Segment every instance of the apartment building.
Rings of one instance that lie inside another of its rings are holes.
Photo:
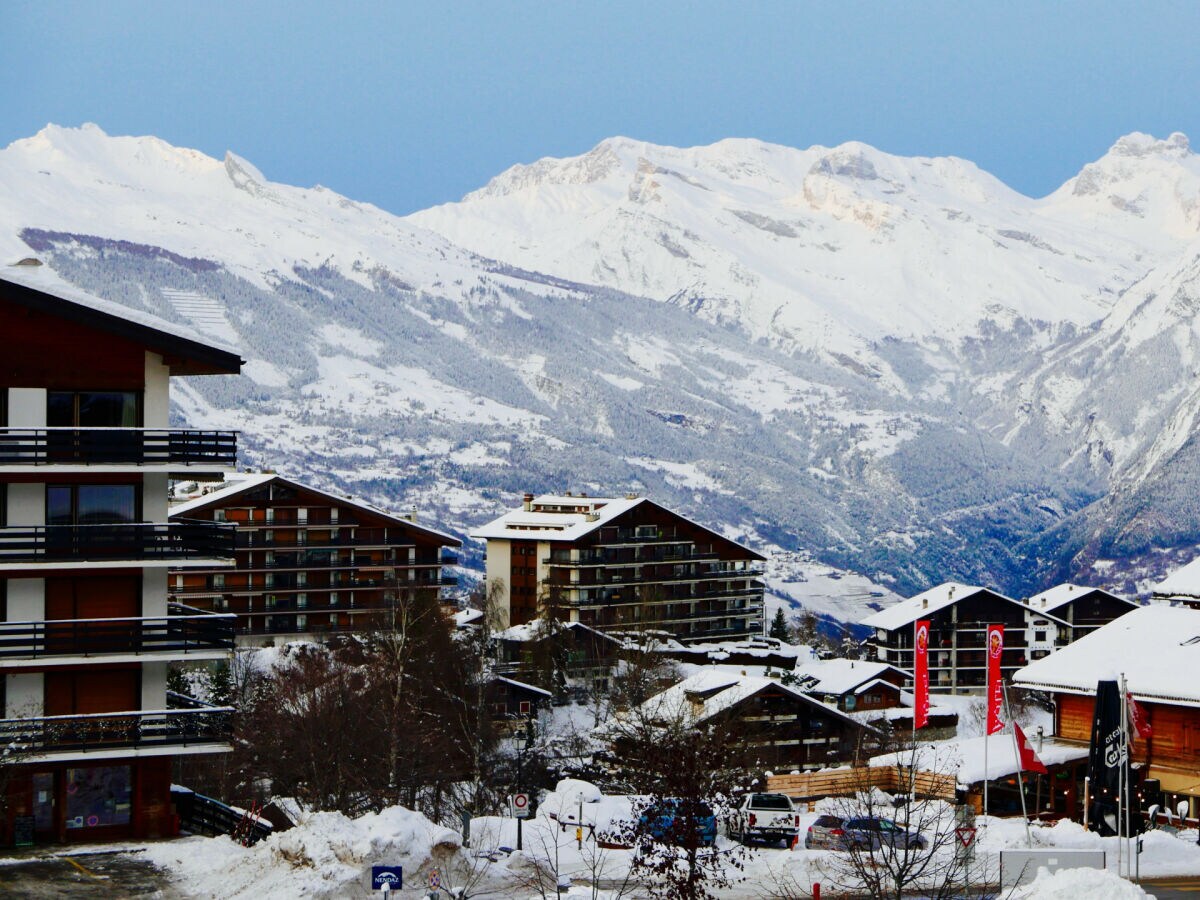
[[[661,630],[684,642],[729,638],[734,639],[761,634],[763,619],[762,555],[645,498],[630,495],[623,498],[598,498],[568,493],[563,495],[524,496],[522,505],[478,529],[470,536],[487,542],[486,580],[508,625],[531,623],[546,606],[560,619],[604,631]]]
[[[0,746],[7,748],[1,779],[8,803],[0,831],[6,843],[84,841],[172,835],[179,829],[169,798],[173,756],[230,751],[229,710],[173,701],[167,690],[167,670],[172,661],[227,659],[233,648],[233,619],[168,603],[167,567],[216,567],[233,564],[233,527],[213,522],[168,521],[168,482],[172,477],[217,478],[235,466],[236,433],[172,428],[168,419],[169,380],[176,376],[238,373],[239,357],[163,320],[78,292],[45,269],[8,267],[0,271],[0,332],[6,339],[0,362],[0,663],[4,717],[0,722]]]
[[[235,614],[240,643],[252,645],[370,629],[397,600],[413,600],[419,595],[439,601],[443,588],[456,584],[456,578],[443,569],[459,562],[453,551],[462,543],[452,536],[417,523],[415,513],[408,518],[393,515],[360,501],[323,491],[273,473],[234,476],[214,490],[172,507],[170,520],[230,523],[236,528],[236,565],[233,569],[192,567],[172,570],[169,589],[172,600],[208,610]]]

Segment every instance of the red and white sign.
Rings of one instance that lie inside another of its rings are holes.
[[[1014,722],[1013,727],[1019,753],[1019,760],[1020,770],[1048,774],[1048,770],[1038,756],[1021,728]]]
[[[1000,624],[987,625],[986,634],[987,682],[987,734],[991,735],[1002,731],[1004,727],[1003,714],[1003,693],[1001,665],[1004,642],[1004,626]]]
[[[917,620],[914,626],[914,714],[914,729],[924,728],[928,723],[929,713],[929,686],[928,649],[930,625],[930,620]]]
[[[964,848],[969,847],[974,843],[976,836],[976,828],[972,827],[960,827],[956,829],[956,836]]]
[[[529,802],[529,795],[524,793],[518,793],[510,796],[510,805],[513,817],[518,818],[528,818],[530,813]]]

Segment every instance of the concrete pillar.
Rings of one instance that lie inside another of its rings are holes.
[[[169,423],[169,368],[164,364],[161,355],[146,350],[145,357],[145,383],[143,401],[143,426],[149,428],[167,428]]]
[[[41,483],[10,483],[7,487],[7,526],[41,526],[46,524],[45,493],[45,485]]]
[[[5,718],[29,718],[38,717],[44,714],[44,677],[42,673],[8,674],[5,679],[6,695]]]
[[[47,412],[47,390],[43,388],[8,388],[8,426],[13,427],[45,427]]]
[[[166,569],[149,567],[143,569],[142,616],[148,617],[163,616],[167,614],[168,574]]]
[[[14,578],[7,581],[7,609],[6,622],[42,621],[45,617],[45,578]]]
[[[161,710],[167,708],[166,688],[168,662],[143,662],[141,669],[141,710]]]

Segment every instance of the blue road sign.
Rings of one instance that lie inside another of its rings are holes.
[[[403,887],[401,866],[372,866],[372,890],[380,890],[387,886],[392,890],[399,890]]]

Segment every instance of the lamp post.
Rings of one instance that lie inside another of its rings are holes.
[[[534,738],[532,712],[526,722],[524,733],[524,744],[517,747],[517,778],[516,793],[523,793],[523,756],[533,747]],[[522,850],[523,832],[523,817],[517,817],[517,850]]]

